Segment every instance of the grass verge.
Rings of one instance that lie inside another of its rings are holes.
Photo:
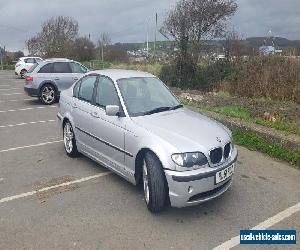
[[[221,114],[229,117],[238,118],[240,119],[248,122],[257,124],[274,129],[292,134],[300,135],[300,128],[299,124],[294,123],[278,119],[274,122],[268,121],[258,117],[253,117],[249,111],[249,110],[244,107],[235,105],[229,105],[221,107],[211,107],[202,105],[194,101],[189,100],[182,98],[181,101],[186,105],[200,109],[209,111]]]
[[[236,129],[232,130],[234,140],[236,144],[243,146],[244,146],[249,149],[256,150],[267,154],[272,157],[282,160],[286,161],[300,169],[300,152],[298,151],[290,151],[282,146],[282,145],[270,142],[269,141],[253,132],[242,132]]]

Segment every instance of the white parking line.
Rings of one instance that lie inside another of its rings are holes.
[[[0,94],[1,96],[5,96],[16,95],[20,95],[25,93],[10,93],[8,94]]]
[[[263,230],[269,228],[274,225],[285,219],[298,212],[300,212],[300,201],[299,203],[291,207],[290,207],[283,211],[279,213],[274,216],[269,218],[263,222],[256,226],[251,229],[254,230]],[[240,236],[236,236],[225,242],[213,249],[214,250],[223,250],[230,249],[239,245],[240,241]]]
[[[0,91],[4,91],[15,90],[21,90],[23,89],[17,88],[1,89],[0,87]]]
[[[37,100],[33,98],[28,98],[26,99],[20,99],[6,100],[0,100],[0,103],[7,102],[11,102],[24,101],[33,100]]]
[[[47,120],[45,121],[36,121],[24,123],[13,124],[7,125],[0,125],[0,128],[9,128],[19,126],[29,125],[33,124],[44,123],[52,122],[56,122],[56,120]]]
[[[63,187],[71,185],[88,181],[94,179],[106,176],[110,174],[112,174],[112,172],[105,172],[95,175],[86,177],[72,181],[48,187],[43,188],[41,189],[28,192],[12,196],[7,197],[0,199],[0,204],[3,203],[18,199],[34,195],[35,194],[47,191],[61,187]]]
[[[38,109],[52,108],[56,108],[58,106],[53,105],[55,106],[47,106],[41,107],[27,108],[17,109],[5,110],[1,111],[0,109],[0,113],[13,112],[20,111],[24,111]]]
[[[42,146],[50,144],[59,143],[63,141],[64,140],[55,140],[57,141],[52,141],[41,143],[31,145],[21,146],[13,148],[6,149],[2,150],[0,150],[0,153],[8,152],[13,151],[19,150],[21,149],[30,148]]]

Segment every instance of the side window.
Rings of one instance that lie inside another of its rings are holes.
[[[54,62],[53,71],[55,73],[71,73],[71,69],[68,62],[56,62],[55,64]]]
[[[73,73],[86,73],[87,71],[87,69],[81,65],[77,63],[71,62],[73,63],[70,63],[71,68]]]
[[[92,101],[94,86],[95,83],[97,79],[97,76],[88,76],[84,78],[83,78],[81,82],[81,85],[79,91],[78,98],[85,101],[90,102]]]
[[[35,59],[33,58],[27,58],[26,60],[25,58],[25,63],[35,63]]]
[[[97,105],[104,108],[108,105],[118,105],[120,106],[119,98],[115,89],[114,84],[109,78],[105,77],[100,77],[99,82],[97,87],[96,102]]]
[[[51,63],[44,65],[39,71],[38,73],[53,73],[53,64]]]
[[[81,83],[81,81],[78,81],[74,87],[73,90],[73,97],[79,98],[78,97],[79,91]]]

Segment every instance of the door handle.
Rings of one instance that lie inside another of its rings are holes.
[[[74,79],[75,81],[78,80],[78,77],[75,77]]]
[[[90,113],[91,115],[92,116],[96,118],[99,118],[99,116],[97,112],[92,112]]]
[[[58,76],[57,78],[53,79],[57,81],[58,80],[59,80]]]

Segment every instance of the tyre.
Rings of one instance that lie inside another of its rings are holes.
[[[46,105],[50,105],[54,103],[57,99],[57,92],[55,88],[52,84],[47,84],[43,85],[40,91],[40,99],[42,103]]]
[[[167,191],[165,178],[162,166],[159,160],[154,153],[150,152],[146,152],[145,157],[143,164],[143,181],[144,197],[147,207],[152,213],[156,213],[162,211],[165,207]]]
[[[76,157],[80,154],[79,153],[77,149],[75,136],[71,123],[68,121],[66,121],[63,126],[63,138],[65,150],[68,156],[72,158]]]
[[[24,79],[27,73],[27,70],[23,69],[22,71],[21,69],[20,75],[22,79]]]

